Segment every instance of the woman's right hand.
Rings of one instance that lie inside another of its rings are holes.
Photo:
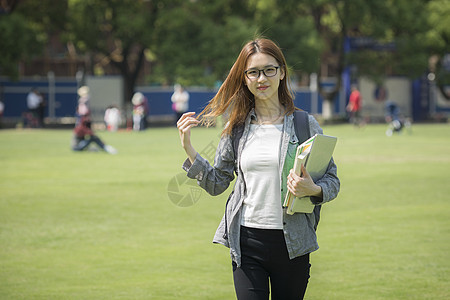
[[[180,138],[182,146],[188,156],[189,160],[193,163],[197,154],[197,153],[191,144],[191,128],[196,126],[201,122],[194,118],[195,112],[188,112],[183,114],[177,122],[177,127],[179,131]]]

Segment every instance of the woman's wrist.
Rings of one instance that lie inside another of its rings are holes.
[[[320,186],[316,184],[315,184],[313,192],[314,193],[310,196],[318,197],[322,197],[323,195],[321,186]]]
[[[195,149],[190,145],[186,145],[184,148],[185,151],[191,163],[193,163],[195,160],[197,153]]]

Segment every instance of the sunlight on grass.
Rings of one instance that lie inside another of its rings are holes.
[[[152,128],[144,132],[99,132],[101,137],[120,151],[116,156],[101,152],[73,153],[70,149],[70,130],[0,130],[0,162],[2,166],[0,177],[0,299],[235,299],[228,249],[211,243],[213,235],[222,216],[228,192],[214,198],[187,184],[175,187],[169,185],[182,170],[181,165],[185,158],[175,128]],[[448,171],[450,167],[450,127],[446,124],[430,125],[414,125],[412,134],[385,137],[385,125],[371,125],[358,130],[348,125],[324,126],[325,133],[339,138],[335,154],[341,185],[340,197],[324,207],[318,230],[320,250],[312,255],[312,273],[306,299],[450,299],[450,264],[448,258],[450,232]],[[209,157],[213,156],[220,134],[219,128],[195,128],[192,139],[198,151]],[[169,188],[182,195],[194,191],[197,198],[194,205],[185,208],[174,205],[168,196]]]

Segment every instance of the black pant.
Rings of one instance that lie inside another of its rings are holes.
[[[237,298],[240,300],[268,300],[271,292],[271,300],[294,300],[303,299],[308,283],[310,266],[308,254],[290,260],[288,254],[282,230],[270,230],[249,228],[241,226],[241,237],[240,241],[242,257],[241,263],[241,267],[237,268],[237,265],[233,261],[233,272],[234,282]],[[269,278],[270,280],[270,291],[269,288]]]
[[[93,142],[98,145],[101,149],[104,149],[105,148],[105,144],[100,140],[100,138],[94,135],[93,135],[86,139],[75,138],[75,141],[72,147],[73,150],[76,151],[82,151],[84,150]]]

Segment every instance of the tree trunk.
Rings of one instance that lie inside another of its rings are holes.
[[[123,93],[123,101],[122,106],[124,110],[131,106],[131,100],[133,95],[135,91],[135,87],[138,76],[141,69],[144,58],[144,53],[145,47],[139,46],[137,53],[137,61],[131,61],[130,54],[130,48],[125,48],[122,52],[123,60],[119,62],[112,61],[113,65],[119,70],[123,79],[124,88]]]
[[[323,40],[326,47],[325,51],[322,52],[320,60],[323,64],[327,62],[331,53],[335,53],[337,59],[329,62],[335,67],[335,75],[337,79],[336,85],[331,88],[324,88],[322,84],[319,83],[319,92],[323,99],[322,108],[322,114],[325,120],[329,120],[332,119],[334,112],[334,107],[333,102],[341,87],[342,79],[342,74],[345,67],[345,62],[344,58],[345,54],[344,49],[344,38],[347,33],[347,27],[344,21],[344,17],[348,14],[346,5],[344,8],[345,12],[344,16],[341,12],[336,2],[331,1],[330,4],[334,6],[341,28],[340,32],[336,35],[326,26],[324,26],[323,19],[329,11],[325,6],[329,4],[315,4],[311,7],[312,15],[314,19],[315,26],[317,31]],[[318,74],[319,82],[322,78],[322,69],[320,66],[317,73]],[[333,50],[331,41],[336,39],[337,48]]]
[[[132,79],[131,79],[129,74],[122,74],[122,76],[124,80],[124,104],[126,105],[131,102],[132,97],[134,92],[135,84]]]

